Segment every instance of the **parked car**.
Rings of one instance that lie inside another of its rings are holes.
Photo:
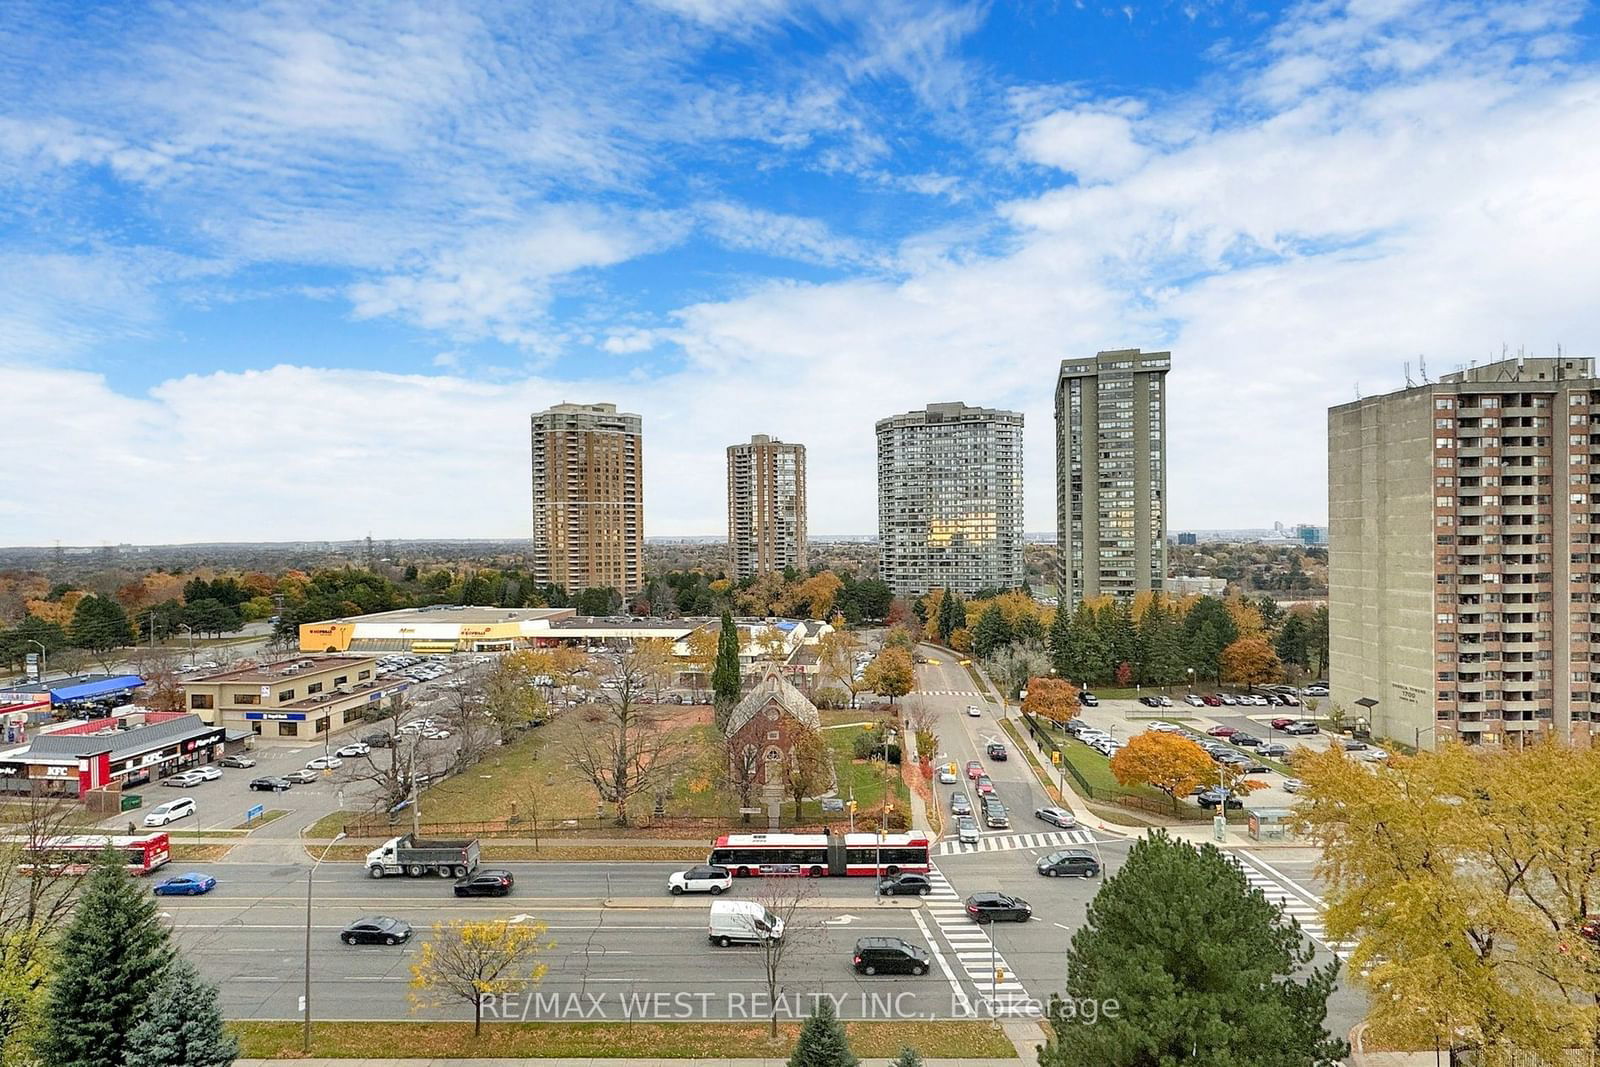
[[[1235,706],[1239,703],[1238,698],[1231,694],[1223,693],[1217,695],[1220,704],[1226,706]]]
[[[1007,920],[1019,922],[1027,922],[1032,914],[1031,906],[1025,900],[997,892],[980,892],[968,897],[965,906],[967,914],[978,923]]]
[[[1286,778],[1282,784],[1282,788],[1289,793],[1298,793],[1304,789],[1304,783],[1301,779],[1295,778]]]
[[[1062,808],[1054,806],[1037,808],[1034,813],[1035,818],[1046,822],[1057,827],[1067,829],[1075,828],[1077,824],[1075,817],[1069,812]]]
[[[1303,696],[1320,697],[1327,697],[1330,695],[1328,687],[1325,683],[1314,683],[1305,687],[1302,691]]]
[[[1273,730],[1281,731],[1293,724],[1297,721],[1291,717],[1280,716],[1272,719],[1270,725]]]
[[[1272,758],[1281,758],[1287,756],[1289,752],[1289,746],[1282,742],[1270,742],[1259,745],[1256,750],[1259,755]]]
[[[1215,694],[1208,694],[1201,698],[1203,704],[1210,707],[1218,707],[1223,705],[1223,699],[1219,696]]]
[[[335,751],[334,756],[342,758],[356,758],[368,755],[372,748],[367,744],[362,742],[355,742],[343,746]]]
[[[1194,693],[1189,693],[1184,698],[1185,703],[1195,707],[1201,707],[1205,706],[1205,700],[1200,696]]]
[[[1099,704],[1099,698],[1093,692],[1084,691],[1079,694],[1079,701],[1082,706],[1089,707],[1097,707]]]
[[[1209,736],[1216,737],[1230,737],[1238,732],[1236,728],[1225,724],[1219,724],[1211,727],[1206,731]]]
[[[1343,738],[1340,743],[1344,751],[1350,752],[1363,750],[1367,748],[1366,743],[1360,739],[1352,738]]]
[[[1359,758],[1364,761],[1369,762],[1381,762],[1389,759],[1390,754],[1380,747],[1373,747],[1369,747],[1359,752]]]
[[[223,776],[223,771],[217,766],[213,764],[205,764],[193,768],[192,772],[200,775],[202,779],[208,781],[221,779]]]
[[[1230,793],[1215,789],[1209,789],[1196,796],[1197,803],[1203,808],[1214,809],[1225,803],[1226,810],[1238,810],[1243,808],[1243,801]]]
[[[200,873],[188,873],[167,878],[153,886],[154,895],[200,895],[208,892],[216,886],[217,881],[214,877]]]
[[[254,779],[249,783],[250,790],[282,792],[291,788],[291,784],[287,778],[280,776],[267,776]]]
[[[955,791],[950,794],[950,811],[953,816],[970,815],[973,809],[970,800],[963,791]]]
[[[958,837],[958,842],[962,844],[977,844],[980,837],[980,829],[975,819],[969,814],[963,814],[956,818]]]
[[[1036,868],[1039,874],[1049,877],[1075,877],[1092,878],[1101,874],[1101,865],[1094,855],[1086,849],[1072,848],[1051,853],[1037,860]]]
[[[986,747],[986,755],[993,760],[1003,762],[1008,760],[1008,750],[1005,744],[1000,742],[990,742]]]
[[[1162,733],[1171,733],[1175,734],[1181,732],[1181,727],[1169,722],[1157,720],[1147,725],[1147,730]]]
[[[514,886],[514,876],[510,871],[499,869],[482,869],[456,880],[454,884],[454,895],[458,897],[477,896],[507,896]]]
[[[219,762],[220,766],[243,769],[252,767],[256,765],[256,761],[252,758],[248,756],[240,754],[236,754],[223,757]]]
[[[1283,705],[1290,707],[1299,707],[1303,705],[1296,695],[1290,692],[1280,692],[1278,695]]]
[[[385,732],[374,732],[362,736],[361,742],[373,748],[387,748],[393,746],[394,740],[393,736]]]
[[[1229,740],[1235,745],[1243,747],[1253,747],[1262,744],[1261,739],[1251,734],[1241,731],[1237,731],[1230,736]]]
[[[1174,703],[1171,698],[1164,695],[1156,697],[1158,705],[1162,707],[1173,707]]]
[[[706,892],[718,896],[733,885],[733,874],[726,867],[710,865],[702,865],[669,874],[668,887],[670,893],[677,895],[687,892]]]
[[[856,944],[852,960],[853,966],[857,973],[869,976],[880,974],[908,974],[919,976],[927,974],[930,968],[930,957],[927,950],[897,937],[877,936],[860,938]]]
[[[343,760],[335,755],[326,755],[311,759],[304,765],[307,770],[331,770],[342,766]]]
[[[1291,724],[1282,729],[1285,734],[1294,736],[1316,734],[1320,732],[1320,728],[1316,723],[1302,720]]]
[[[974,759],[967,762],[965,766],[966,775],[969,780],[977,780],[983,773],[983,768],[980,761]]]
[[[903,872],[880,879],[875,891],[880,895],[889,896],[900,896],[904,895],[923,896],[929,895],[933,887],[927,875],[916,873]]]
[[[1149,707],[1160,707],[1161,705],[1157,697],[1149,695],[1138,697],[1139,703]]]
[[[204,783],[207,779],[196,770],[183,770],[164,780],[163,785],[168,787],[187,788]]]
[[[388,916],[372,916],[359,919],[344,928],[340,936],[346,945],[367,944],[377,944],[394,945],[409,940],[412,935],[412,927],[404,921]]]
[[[282,776],[284,781],[295,784],[311,784],[319,781],[319,772],[307,768],[303,768],[288,772]]]
[[[143,818],[143,824],[148,827],[161,827],[179,819],[195,815],[197,810],[195,800],[190,797],[182,797],[154,806]]]
[[[980,796],[988,795],[994,793],[994,786],[991,779],[987,774],[980,774],[976,781],[976,787],[977,791]]]

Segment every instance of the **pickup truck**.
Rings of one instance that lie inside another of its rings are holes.
[[[474,839],[438,840],[421,840],[409,834],[391,839],[368,853],[365,863],[371,878],[402,874],[415,877],[433,872],[441,877],[462,877],[478,869],[480,857],[479,841]]]

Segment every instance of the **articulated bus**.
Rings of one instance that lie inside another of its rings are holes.
[[[136,836],[84,835],[46,838],[36,842],[26,842],[25,854],[28,858],[18,866],[26,874],[37,869],[53,875],[82,875],[90,869],[100,854],[109,847],[119,854],[130,874],[145,875],[165,865],[171,858],[169,835],[165,831]]]
[[[881,834],[863,832],[843,834],[796,834],[790,833],[721,835],[713,844],[708,863],[728,868],[736,877],[785,874],[810,876],[841,875],[881,876],[904,872],[925,873],[930,869],[929,838],[925,832]]]

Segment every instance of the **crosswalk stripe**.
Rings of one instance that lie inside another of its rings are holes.
[[[1276,877],[1236,856],[1230,856],[1251,887],[1259,889],[1268,902],[1281,908],[1286,919],[1292,919],[1297,922],[1303,935],[1322,945],[1341,960],[1348,960],[1355,945],[1345,942],[1331,943],[1327,939],[1320,899],[1313,903],[1295,888],[1285,885]]]
[[[1011,834],[1007,835],[988,835],[980,837],[977,845],[965,844],[953,839],[947,839],[938,843],[935,854],[940,856],[984,852],[1038,849],[1068,845],[1089,845],[1095,842],[1093,831],[1078,829],[1077,830]]]

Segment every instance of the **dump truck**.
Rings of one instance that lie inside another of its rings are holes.
[[[478,868],[480,859],[480,848],[478,839],[424,840],[409,834],[389,840],[367,854],[366,865],[371,878],[402,874],[415,877],[430,873],[443,877],[462,877]]]

